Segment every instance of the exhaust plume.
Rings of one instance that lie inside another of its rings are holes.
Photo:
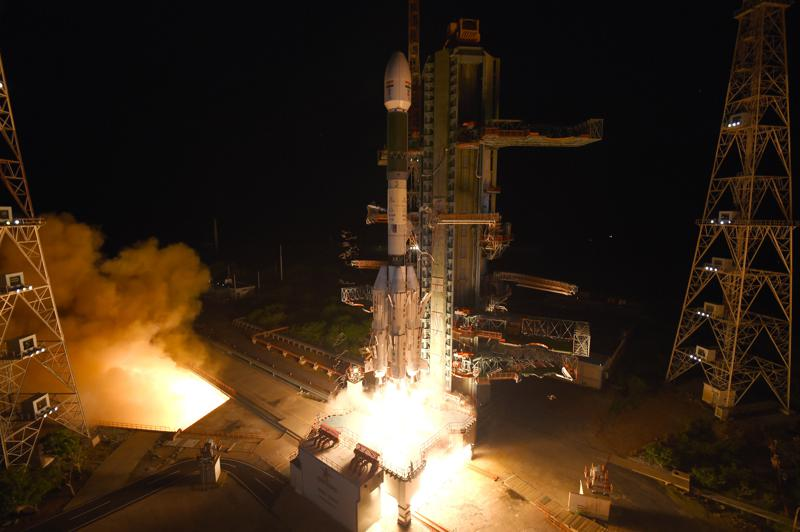
[[[40,233],[44,252],[73,370],[89,423],[100,420],[184,428],[226,400],[225,396],[193,373],[178,366],[176,361],[201,365],[207,354],[192,330],[191,324],[201,308],[199,298],[209,284],[209,272],[192,249],[182,243],[161,247],[154,238],[125,249],[113,258],[105,258],[100,252],[104,237],[99,230],[78,222],[70,215],[62,214],[48,217]]]

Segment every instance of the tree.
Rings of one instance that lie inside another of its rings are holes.
[[[73,484],[73,474],[76,469],[80,475],[85,456],[85,450],[80,438],[77,434],[64,428],[61,428],[48,434],[42,438],[42,446],[45,453],[56,457],[57,462],[56,467],[60,468],[63,475],[65,485],[67,486],[73,496],[75,495]]]
[[[32,467],[15,467],[7,469],[0,470],[0,514],[4,516],[18,513],[27,506],[37,507],[46,494],[58,486],[61,480],[61,473]]]

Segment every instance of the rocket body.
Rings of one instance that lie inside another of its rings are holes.
[[[373,288],[373,317],[371,346],[373,351],[375,375],[381,379],[387,375],[394,381],[413,377],[418,373],[420,364],[421,315],[419,284],[414,266],[406,260],[407,243],[409,234],[407,210],[408,150],[408,110],[411,103],[411,79],[409,66],[403,54],[398,52],[391,57],[386,69],[384,83],[384,101],[387,112],[387,217],[388,263],[380,269]]]

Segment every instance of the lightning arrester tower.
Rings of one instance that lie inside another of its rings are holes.
[[[790,129],[785,10],[792,2],[775,0],[745,0],[736,15],[739,25],[726,99],[706,201],[684,301],[666,378],[671,381],[698,364],[702,367],[705,377],[703,400],[713,406],[717,417],[725,419],[758,378],[762,376],[787,414],[790,406],[792,321],[793,229],[797,225],[792,216]]]
[[[0,176],[15,205],[0,207],[0,243],[3,259],[0,265],[0,437],[2,441],[3,461],[6,467],[25,466],[30,463],[37,440],[45,419],[50,419],[84,436],[89,436],[84,414],[71,368],[46,266],[39,235],[43,220],[35,216],[25,174],[3,66],[0,59],[0,133],[4,142],[0,142]],[[45,375],[37,375],[35,392],[26,385],[26,377],[37,366],[43,367]]]

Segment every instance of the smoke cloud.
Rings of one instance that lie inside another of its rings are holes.
[[[191,329],[191,323],[201,309],[199,295],[208,288],[209,272],[192,249],[182,244],[162,246],[153,238],[123,250],[114,258],[104,257],[101,252],[103,237],[99,230],[78,222],[70,214],[49,216],[40,233],[46,261],[71,363],[88,421],[105,420],[182,428],[225,400],[224,396],[191,372],[178,366],[175,362],[201,365],[207,353]]]

